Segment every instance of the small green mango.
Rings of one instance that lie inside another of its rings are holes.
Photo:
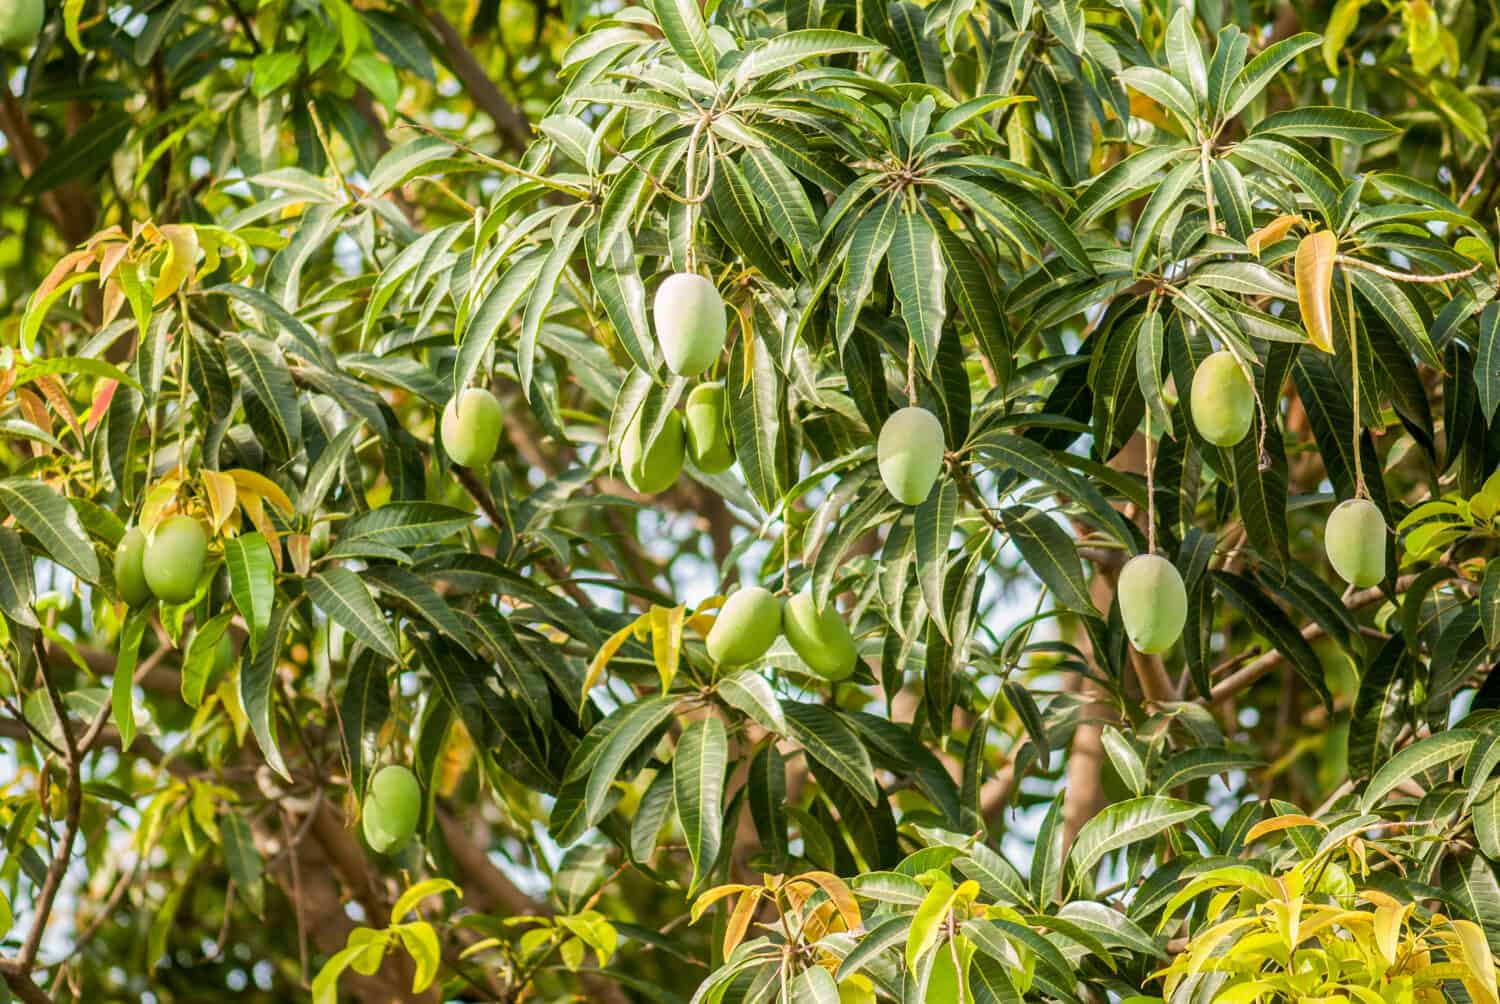
[[[1370,499],[1354,498],[1340,503],[1329,516],[1325,529],[1325,548],[1330,563],[1338,575],[1351,585],[1361,588],[1376,585],[1385,578],[1387,525],[1378,507]]]
[[[193,598],[206,560],[208,538],[199,521],[189,516],[179,514],[168,518],[156,527],[146,545],[142,560],[144,578],[152,593],[165,603],[180,604]]]
[[[415,775],[406,767],[399,765],[386,765],[372,777],[362,808],[362,830],[371,848],[382,854],[391,854],[403,848],[415,833],[421,810],[421,790]]]
[[[44,0],[0,0],[0,49],[23,49],[28,47],[36,40],[45,18]]]
[[[698,384],[689,395],[685,405],[685,414],[688,454],[697,469],[706,474],[718,474],[729,469],[734,461],[726,419],[727,398],[724,384],[720,382]]]
[[[761,587],[743,587],[728,597],[706,637],[706,646],[709,656],[721,666],[739,666],[758,660],[774,642],[782,627],[782,604],[774,594]]]
[[[670,275],[658,286],[653,303],[653,319],[659,344],[668,368],[678,376],[693,377],[705,371],[723,351],[727,331],[726,312],[723,300],[712,281],[695,273],[685,272]]]
[[[1171,648],[1181,635],[1186,618],[1187,600],[1182,578],[1172,563],[1165,558],[1154,554],[1140,554],[1127,561],[1119,576],[1116,592],[1123,624],[1131,644],[1139,651],[1146,654],[1158,654]]]
[[[681,472],[686,454],[684,426],[680,413],[669,413],[656,440],[648,445],[643,443],[643,411],[637,413],[627,428],[622,439],[619,458],[626,482],[634,490],[643,494],[656,494],[670,487]]]
[[[124,533],[116,549],[114,563],[114,575],[117,589],[122,599],[131,607],[139,607],[148,602],[153,595],[144,575],[143,560],[147,542],[146,534],[138,528],[131,528]]]
[[[877,445],[878,468],[886,487],[897,500],[907,505],[918,505],[927,498],[942,468],[946,446],[942,427],[936,416],[922,408],[913,406],[898,410],[887,419],[880,432]]]
[[[803,661],[818,675],[831,681],[843,680],[853,673],[857,660],[857,650],[850,630],[831,600],[820,613],[817,609],[811,591],[804,591],[790,598],[784,605],[782,616],[782,630],[789,643]]]
[[[1234,355],[1230,351],[1222,350],[1211,354],[1200,364],[1194,374],[1190,395],[1192,420],[1200,435],[1210,443],[1224,447],[1234,446],[1248,434],[1254,417],[1254,395],[1250,384]]]
[[[482,468],[490,463],[496,452],[502,427],[502,411],[499,401],[487,390],[480,388],[469,388],[450,398],[442,413],[440,432],[443,449],[454,463],[467,468]]]

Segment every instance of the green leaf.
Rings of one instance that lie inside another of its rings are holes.
[[[1264,594],[1254,581],[1236,572],[1218,570],[1211,573],[1215,584],[1226,599],[1242,613],[1259,634],[1266,636],[1288,660],[1296,672],[1319,696],[1330,708],[1332,701],[1323,678],[1323,667],[1315,651],[1282,608]]]
[[[956,484],[950,479],[944,479],[932,493],[916,508],[914,524],[918,579],[932,621],[944,638],[949,638],[943,590],[947,572],[947,558],[957,510],[958,492]]]
[[[199,707],[215,666],[218,646],[233,616],[231,611],[225,610],[195,628],[183,658],[180,688],[181,695],[188,706],[195,708]]]
[[[693,896],[714,865],[718,857],[723,820],[722,801],[727,767],[728,745],[723,725],[718,718],[708,717],[695,722],[685,730],[678,742],[672,763],[674,799],[692,863],[692,876],[687,895]]]
[[[1015,506],[1001,513],[1006,530],[1025,561],[1046,586],[1058,604],[1065,609],[1082,614],[1098,614],[1089,594],[1078,555],[1077,544],[1063,527],[1046,512],[1027,506]]]
[[[942,328],[947,310],[944,305],[944,285],[947,280],[948,267],[942,256],[942,246],[926,215],[920,212],[903,212],[897,219],[889,253],[891,283],[895,288],[895,298],[901,302],[901,317],[906,323],[906,334],[916,345],[916,350],[924,371],[932,372],[933,360],[938,359],[938,343],[942,338]]]
[[[0,526],[0,612],[21,627],[37,628],[39,622],[31,605],[34,597],[33,560],[19,534],[13,528]]]
[[[272,710],[275,692],[275,677],[287,631],[296,604],[290,604],[279,608],[273,612],[266,634],[254,651],[253,657],[242,664],[239,685],[241,705],[268,765],[287,780],[291,781],[291,774],[284,761],[277,742]]]
[[[1487,422],[1492,422],[1500,402],[1500,302],[1493,301],[1484,307],[1480,315],[1475,364],[1472,371],[1478,391],[1481,411]]]
[[[132,129],[134,123],[130,115],[121,110],[106,108],[95,113],[84,128],[80,128],[54,149],[25,181],[20,190],[21,196],[34,196],[51,191],[69,182],[95,176],[101,172]]]
[[[751,148],[745,151],[740,164],[747,182],[775,233],[786,244],[796,265],[805,272],[810,271],[821,236],[817,217],[802,185],[777,155],[766,149]]]
[[[274,455],[283,458],[293,456],[300,447],[302,439],[301,416],[298,391],[281,355],[274,345],[261,339],[242,335],[224,340],[231,361],[240,371],[248,389],[260,406],[254,414],[246,413],[261,443]]]
[[[1272,113],[1257,124],[1253,132],[1260,134],[1268,133],[1316,139],[1332,138],[1358,144],[1377,142],[1399,131],[1396,127],[1371,114],[1353,109],[1334,106],[1302,106]]]
[[[1362,812],[1369,813],[1375,811],[1389,793],[1405,780],[1419,778],[1429,770],[1468,755],[1478,739],[1478,732],[1465,728],[1456,728],[1423,738],[1400,750],[1381,766],[1372,777],[1361,799]]]
[[[697,0],[652,0],[650,6],[670,46],[687,67],[697,74],[710,80],[715,80],[717,57]]]
[[[39,541],[48,556],[87,582],[97,582],[100,570],[96,554],[78,515],[66,499],[44,482],[27,478],[9,478],[0,481],[0,503],[19,525]]]
[[[576,760],[568,766],[569,780],[587,774],[584,799],[584,817],[591,826],[603,817],[608,794],[625,763],[645,741],[672,717],[677,698],[669,694],[661,694],[624,706],[612,715],[606,737],[582,766]]]
[[[1160,796],[1144,796],[1109,805],[1081,827],[1070,851],[1069,859],[1075,875],[1082,879],[1092,874],[1096,865],[1109,853],[1150,838],[1170,828],[1182,826],[1199,815],[1208,811],[1207,807]]]
[[[1147,776],[1145,766],[1135,748],[1117,729],[1110,725],[1105,725],[1101,732],[1101,744],[1117,772],[1134,795],[1141,796],[1145,794],[1147,785]]]
[[[249,630],[252,649],[258,647],[270,622],[275,596],[275,566],[273,557],[266,539],[257,532],[226,540],[224,547],[225,564],[230,576],[231,595]]]
[[[112,712],[116,726],[120,734],[121,751],[129,750],[136,733],[135,712],[133,702],[133,678],[138,660],[140,647],[149,619],[147,610],[136,610],[128,616],[121,630],[112,686]]]
[[[388,719],[391,708],[386,664],[369,651],[351,664],[339,708],[339,725],[343,735],[348,764],[350,790],[358,795],[364,793],[368,767],[375,761],[379,746],[379,732]]]
[[[801,744],[811,758],[847,784],[870,805],[876,804],[881,794],[874,778],[874,769],[867,752],[856,733],[838,713],[819,705],[783,700],[782,706],[791,730],[790,736]]]
[[[1224,119],[1234,118],[1272,81],[1286,64],[1302,53],[1319,45],[1321,41],[1320,35],[1312,32],[1303,32],[1268,46],[1253,59],[1239,75],[1224,113]]]
[[[741,81],[749,81],[792,66],[807,60],[840,53],[864,53],[881,51],[884,47],[878,42],[859,34],[827,29],[804,29],[780,33],[771,37],[770,41],[749,51],[735,70],[735,77]]]
[[[343,566],[333,566],[307,580],[306,587],[308,595],[315,605],[353,636],[392,662],[400,662],[400,655],[395,634],[387,618],[376,604],[367,587],[358,575]]]
[[[503,325],[510,319],[537,281],[547,257],[539,252],[518,257],[509,265],[499,281],[488,292],[464,330],[453,372],[455,392],[470,385],[492,343]]]

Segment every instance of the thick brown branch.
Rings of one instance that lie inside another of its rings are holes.
[[[491,118],[507,146],[517,151],[524,150],[530,141],[530,129],[523,112],[508,101],[501,93],[452,24],[436,9],[419,2],[418,9],[433,28],[448,58],[451,68],[475,103]]]

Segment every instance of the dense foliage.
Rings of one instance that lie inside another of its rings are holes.
[[[1497,1004],[1500,895],[1500,346],[1495,10],[1460,0],[1340,0],[1334,5],[1055,0],[510,5],[292,0],[50,4],[33,39],[25,0],[0,0],[0,302],[0,749],[0,976],[22,1001],[410,1000],[748,1002],[1440,1001]]]

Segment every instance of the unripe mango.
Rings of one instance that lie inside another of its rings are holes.
[[[122,599],[131,607],[141,606],[151,599],[152,593],[144,575],[143,559],[147,543],[146,535],[138,528],[131,528],[124,533],[117,547],[114,562],[114,575],[117,589]]]
[[[0,49],[21,49],[31,45],[39,33],[45,17],[44,0],[0,0]]]
[[[643,443],[643,411],[638,413],[628,426],[622,439],[619,458],[626,482],[632,489],[643,494],[655,494],[671,486],[680,474],[686,454],[685,437],[681,415],[675,412],[669,413],[655,441],[649,444]]]
[[[887,419],[880,432],[877,445],[878,468],[886,487],[897,500],[907,505],[917,505],[926,499],[943,465],[946,446],[942,427],[936,416],[922,408],[913,406],[898,410]]]
[[[1330,563],[1338,575],[1351,585],[1362,588],[1376,585],[1385,578],[1387,525],[1378,507],[1370,499],[1356,498],[1341,502],[1329,516],[1325,530],[1325,548]]]
[[[363,804],[362,817],[362,830],[369,845],[380,854],[394,853],[406,845],[415,833],[421,806],[421,791],[415,775],[406,767],[399,765],[389,765],[380,769],[372,778]]]
[[[796,653],[819,676],[832,681],[844,680],[853,673],[857,660],[857,650],[849,628],[830,600],[821,612],[817,610],[812,592],[805,591],[792,597],[785,603],[782,615],[782,631]]]
[[[1138,651],[1147,654],[1161,653],[1172,647],[1181,635],[1186,620],[1187,598],[1182,578],[1170,561],[1156,554],[1140,554],[1128,561],[1121,571],[1117,584],[1117,595],[1123,625],[1131,643]]]
[[[1249,381],[1232,352],[1221,350],[1211,354],[1198,366],[1192,381],[1190,399],[1192,420],[1200,435],[1210,443],[1224,447],[1233,446],[1244,438],[1250,429],[1254,415],[1254,395]]]
[[[194,596],[206,560],[208,539],[200,523],[190,516],[179,514],[168,518],[155,528],[145,548],[142,560],[144,578],[152,593],[166,603],[185,603]]]
[[[694,272],[672,274],[658,286],[653,303],[653,318],[659,344],[668,367],[675,374],[688,377],[697,376],[707,369],[720,354],[725,344],[727,327],[725,306],[722,298],[711,280]]]
[[[739,666],[758,660],[769,648],[782,629],[781,603],[774,594],[761,587],[744,587],[727,598],[706,638],[706,647],[710,657],[721,666]]]
[[[685,407],[685,414],[688,454],[697,469],[706,474],[721,473],[733,465],[734,457],[725,419],[727,404],[726,390],[722,382],[698,384],[689,395]]]
[[[489,464],[496,452],[502,425],[502,409],[497,399],[487,390],[480,388],[468,388],[450,398],[442,414],[440,432],[443,449],[456,464],[470,468],[482,468]]]

